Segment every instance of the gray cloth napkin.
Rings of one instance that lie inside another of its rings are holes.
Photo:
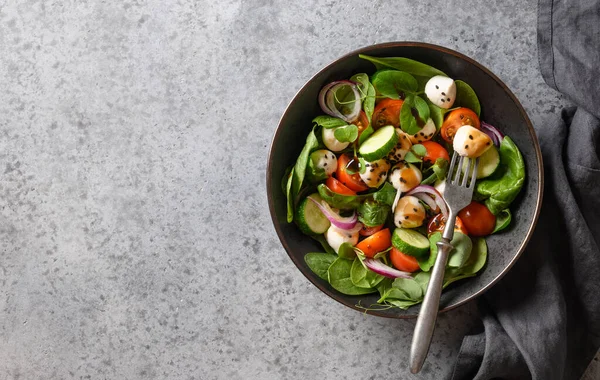
[[[481,329],[464,338],[453,376],[454,380],[511,379],[579,379],[600,346],[600,63],[600,0],[540,0],[538,6],[538,43],[540,68],[546,83],[570,98],[578,107],[563,110],[561,115],[549,116],[546,122],[536,128],[543,154],[545,175],[544,201],[538,225],[525,252],[511,271],[478,302],[483,321]]]

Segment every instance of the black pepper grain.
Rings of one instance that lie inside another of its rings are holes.
[[[465,149],[468,149],[468,145],[465,145]]]
[[[469,135],[469,139],[473,140],[473,136],[471,135]]]

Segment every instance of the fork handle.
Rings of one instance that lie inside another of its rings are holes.
[[[420,311],[416,324],[412,340],[410,356],[410,370],[414,375],[420,371],[427,356],[435,326],[437,317],[445,270],[449,254],[453,247],[448,238],[443,238],[437,243],[438,249],[438,253],[432,273]]]

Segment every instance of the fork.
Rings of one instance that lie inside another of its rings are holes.
[[[410,360],[410,369],[413,374],[418,373],[422,367],[428,352],[435,327],[445,270],[449,254],[453,247],[451,243],[454,233],[454,229],[457,213],[471,202],[476,176],[478,163],[477,159],[467,159],[466,168],[463,168],[465,158],[454,152],[446,180],[446,186],[444,192],[444,197],[449,209],[449,215],[441,239],[437,244],[438,253],[416,324],[411,345]],[[472,161],[474,161],[473,170],[470,181],[469,177]],[[456,173],[452,174],[458,157],[459,157]]]

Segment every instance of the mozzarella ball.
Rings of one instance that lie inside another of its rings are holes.
[[[328,243],[337,254],[340,246],[344,243],[347,242],[353,245],[353,246],[357,244],[359,239],[359,232],[360,228],[354,228],[355,231],[350,231],[341,229],[337,227],[332,224],[329,228],[325,233],[325,238]]]
[[[443,109],[448,109],[452,107],[456,97],[456,84],[451,78],[443,76],[433,76],[426,84],[425,89],[425,93],[428,99],[434,104]]]
[[[469,125],[465,125],[460,127],[456,132],[453,142],[453,148],[459,155],[471,158],[476,158],[480,156],[492,146],[492,142],[489,136],[483,132]]]
[[[396,190],[400,190],[402,192],[407,192],[420,184],[422,179],[422,174],[420,170],[413,164],[404,162],[400,162],[392,167],[391,171],[389,175],[389,182],[393,185]]]
[[[349,142],[341,142],[335,138],[334,131],[338,128],[330,128],[332,129],[322,128],[322,139],[325,146],[330,150],[334,152],[339,152],[346,148],[349,144]]]
[[[429,140],[433,137],[437,130],[435,124],[430,117],[423,127],[420,132],[414,135],[409,135],[410,141],[411,139],[412,144],[417,144]]]
[[[409,137],[409,135],[404,132],[399,128],[395,128],[398,139],[398,143],[387,156],[388,161],[395,163],[403,160],[406,155],[410,150],[412,146],[412,143]]]
[[[322,149],[323,150],[318,150],[311,153],[310,157],[315,167],[323,169],[328,176],[330,176],[336,171],[337,165],[337,159],[334,153],[328,150]]]
[[[394,212],[394,223],[396,227],[411,228],[415,228],[421,226],[426,216],[425,208],[423,206],[419,201],[419,199],[413,196],[404,196],[399,200]]]
[[[379,187],[385,181],[387,177],[387,173],[391,166],[386,159],[381,159],[376,161],[366,163],[366,169],[364,173],[359,173],[360,177],[365,184],[370,187],[375,188]]]

